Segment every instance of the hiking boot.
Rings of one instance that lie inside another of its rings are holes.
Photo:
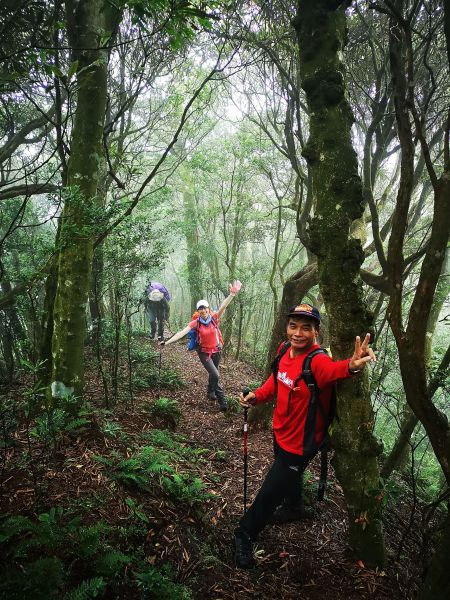
[[[227,411],[228,405],[227,400],[224,398],[218,398],[219,407],[220,411],[225,413]]]
[[[292,507],[284,503],[278,506],[270,518],[269,523],[274,524],[283,524],[303,520],[311,519],[314,515],[313,511],[310,508],[309,510],[300,505]]]
[[[253,556],[253,543],[249,535],[240,529],[236,529],[234,533],[234,548],[235,564],[237,568],[246,569],[252,568],[255,563]]]

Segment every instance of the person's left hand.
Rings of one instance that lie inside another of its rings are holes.
[[[230,284],[230,292],[232,295],[236,295],[238,293],[242,286],[241,282],[239,280],[235,280],[234,282]]]
[[[353,371],[361,370],[365,367],[367,363],[372,362],[376,362],[376,357],[372,349],[368,345],[370,341],[370,335],[371,334],[367,333],[362,343],[359,336],[356,337],[354,353],[352,357],[349,362],[349,369]]]

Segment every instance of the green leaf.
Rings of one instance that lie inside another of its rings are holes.
[[[70,81],[76,72],[78,68],[79,63],[78,59],[70,64],[69,69],[67,75],[68,80]]]

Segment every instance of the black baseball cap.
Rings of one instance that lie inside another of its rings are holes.
[[[288,317],[295,316],[302,316],[309,317],[315,320],[320,324],[321,319],[318,309],[310,304],[306,303],[301,303],[301,304],[291,307],[287,315]]]

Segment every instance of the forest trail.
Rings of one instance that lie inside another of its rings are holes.
[[[5,515],[28,515],[34,522],[50,511],[61,511],[55,533],[77,514],[88,527],[103,523],[114,532],[108,546],[123,552],[116,578],[108,582],[105,600],[179,599],[187,596],[154,593],[141,595],[132,577],[146,566],[164,572],[165,566],[170,565],[170,577],[191,590],[193,600],[281,599],[285,600],[412,599],[416,597],[420,565],[418,543],[400,542],[409,521],[408,502],[404,502],[402,509],[390,508],[384,512],[387,545],[392,557],[402,546],[402,558],[398,563],[390,559],[385,571],[372,571],[348,556],[346,541],[347,518],[341,489],[330,472],[326,501],[315,502],[319,466],[317,458],[312,464],[305,488],[314,510],[314,518],[290,525],[268,527],[262,532],[256,551],[256,566],[251,572],[235,569],[232,551],[233,531],[243,511],[243,415],[236,398],[244,385],[257,386],[261,377],[252,366],[228,356],[221,366],[222,381],[230,404],[227,414],[220,412],[217,403],[206,398],[207,375],[195,352],[187,352],[185,341],[162,350],[160,381],[168,381],[178,373],[185,385],[167,388],[145,385],[130,404],[116,404],[113,412],[104,410],[103,390],[97,373],[90,371],[86,394],[91,406],[88,424],[61,436],[52,450],[46,440],[32,438],[31,460],[23,462],[28,446],[26,428],[23,423],[11,447],[5,448],[6,468],[2,470],[2,488],[0,512]],[[272,460],[272,436],[270,431],[249,426],[248,499],[252,501]],[[141,466],[125,475],[120,465],[140,457],[141,465],[146,450],[161,461],[173,460],[175,472],[187,477],[188,486],[177,487],[173,470],[167,477],[157,468],[149,475]],[[149,411],[158,398],[175,399],[182,414],[173,438],[157,430],[164,427]],[[137,337],[134,350],[142,359],[132,367],[135,375],[157,374],[159,347],[147,338]],[[83,564],[78,555],[67,555],[65,536],[64,532],[56,554],[76,565]],[[206,489],[189,491],[195,476],[201,479]],[[88,564],[75,574],[78,581],[90,576]],[[6,393],[8,397],[19,397],[23,390],[11,388]],[[147,477],[141,486],[136,477]],[[76,540],[73,530],[68,537]],[[16,563],[5,563],[9,569]]]
[[[234,566],[232,551],[233,530],[243,512],[243,412],[239,409],[233,413],[233,406],[228,414],[220,413],[217,404],[206,398],[207,375],[194,352],[187,352],[184,342],[164,349],[162,356],[163,365],[170,364],[178,370],[189,385],[175,392],[159,390],[159,394],[174,397],[178,400],[183,416],[177,430],[194,443],[209,450],[203,476],[210,490],[217,498],[206,510],[207,537],[213,537],[218,559],[209,564],[183,553],[182,581],[193,576],[198,585],[194,592],[194,598],[235,599],[251,598],[270,599],[318,599],[387,598],[391,599],[413,597],[412,590],[407,591],[403,585],[411,586],[411,580],[406,572],[401,572],[400,583],[396,572],[383,571],[375,572],[355,563],[346,556],[346,513],[341,489],[330,472],[327,499],[321,503],[314,500],[317,489],[319,466],[317,457],[310,468],[311,476],[306,486],[314,509],[314,519],[283,526],[269,526],[262,532],[256,553],[257,565],[252,571],[237,570]],[[271,431],[249,428],[248,498],[251,503],[273,458]],[[237,363],[232,357],[226,357],[221,366],[221,378],[227,396],[237,397],[243,386],[261,379],[254,369],[242,362]],[[224,458],[217,459],[217,451],[221,455],[225,451]],[[409,568],[403,564],[402,571]],[[187,542],[192,547],[192,539]]]

